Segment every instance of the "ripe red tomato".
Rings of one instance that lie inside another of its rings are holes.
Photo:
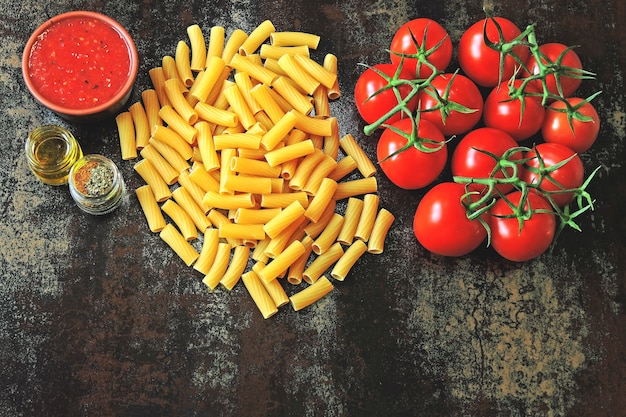
[[[549,203],[539,195],[534,193],[528,193],[527,198],[523,206],[525,212],[532,210],[532,215],[524,220],[520,231],[520,223],[516,217],[501,217],[515,214],[509,203],[515,206],[521,205],[522,192],[514,191],[497,201],[490,209],[489,225],[491,232],[491,244],[495,251],[503,257],[512,261],[521,262],[536,258],[547,250],[553,241],[556,229],[556,219]],[[541,209],[541,212],[534,212]]]
[[[509,168],[505,169],[501,167],[494,175],[493,172],[497,164],[497,160],[481,151],[486,151],[498,157],[502,157],[505,152],[512,148],[518,147],[518,143],[508,134],[500,130],[486,127],[482,127],[471,131],[458,143],[453,153],[451,160],[451,168],[453,176],[472,178],[487,178],[491,177],[500,178],[504,178],[504,172],[506,172],[508,177],[513,176],[513,169]],[[500,184],[496,186],[501,193],[505,194],[513,189],[513,185],[507,184]],[[511,154],[508,160],[518,161],[523,157],[522,151]],[[519,169],[521,173],[522,167],[520,163]]]
[[[375,71],[375,69],[381,72],[390,78],[394,77],[398,67],[393,64],[385,63],[375,65],[371,68],[367,68],[360,76],[356,82],[354,95],[357,108],[361,116],[367,124],[371,124],[382,118],[385,114],[391,110],[399,103],[393,89],[388,89],[376,94],[378,92],[389,84],[388,80]],[[411,92],[413,88],[408,84],[403,84],[398,87],[398,91],[403,99],[407,97]],[[390,124],[406,116],[401,112],[397,112],[388,119],[386,123]],[[410,111],[414,111],[417,104],[416,96],[406,105]],[[400,73],[400,79],[407,80],[412,79],[406,70],[402,69]]]
[[[501,27],[504,42],[509,42],[521,34],[520,29],[508,19],[499,17],[484,19],[470,26],[461,36],[458,48],[458,60],[461,68],[467,76],[480,86],[491,87],[498,85],[499,81],[506,81],[514,75],[515,69],[519,64],[510,56],[505,56],[503,71],[500,75],[500,53],[487,45],[484,41],[484,31],[486,27],[487,39],[492,42],[500,44],[499,33],[493,19]],[[524,46],[516,46],[512,50],[523,62],[527,59],[529,52],[528,48]]]
[[[566,99],[566,100],[572,107],[576,107],[576,112],[571,120],[572,124],[571,127],[568,120],[568,115],[565,111],[567,106],[565,102],[557,100],[547,107],[545,117],[541,131],[543,137],[546,142],[563,144],[579,154],[583,153],[591,147],[596,140],[600,129],[600,120],[597,112],[592,104],[580,98],[575,97]],[[580,116],[588,117],[592,120],[586,121],[580,120]]]
[[[432,253],[444,256],[462,256],[469,253],[478,247],[486,239],[486,229],[478,219],[470,220],[467,216],[466,208],[462,203],[462,198],[466,191],[464,184],[448,182],[438,184],[429,190],[420,201],[415,214],[413,226],[414,234],[421,245]]]
[[[541,102],[541,98],[536,96],[525,96],[520,99],[511,99],[508,88],[503,85],[493,89],[485,101],[483,116],[485,126],[499,129],[506,132],[519,142],[527,139],[539,132],[543,123],[545,113],[545,109]],[[537,93],[538,91],[532,86],[528,85],[524,91],[528,93]],[[515,80],[513,85],[517,88],[521,85],[522,80]]]
[[[437,143],[424,143],[425,147],[434,149],[441,146],[439,150],[432,152],[424,152],[413,146],[390,157],[408,143],[407,138],[392,129],[398,129],[408,135],[412,133],[412,124],[411,119],[402,119],[383,131],[377,145],[377,155],[382,170],[391,181],[400,188],[412,190],[422,188],[432,183],[441,173],[446,163],[448,154],[444,136],[435,125],[426,120],[420,120],[417,132],[419,138],[428,139]]]
[[[579,78],[568,76],[573,75],[580,77],[582,68],[582,64],[578,55],[571,49],[566,52],[567,46],[559,43],[547,43],[539,46],[539,52],[543,55],[540,61],[544,64],[550,64],[555,63],[560,59],[560,67],[568,67],[568,69],[558,72],[558,77],[562,90],[562,96],[559,92],[557,85],[555,76],[551,74],[545,78],[548,91],[552,94],[564,97],[571,97],[580,85],[582,80]],[[526,77],[531,74],[535,75],[540,73],[540,68],[537,59],[534,55],[530,55],[526,63],[527,72],[523,71],[521,76]],[[533,81],[539,89],[543,88],[540,80]],[[558,57],[565,53],[561,58]]]
[[[420,54],[439,70],[443,71],[449,64],[452,56],[453,48],[449,34],[439,23],[431,19],[425,18],[417,18],[402,25],[395,33],[390,46],[390,54],[391,62],[397,65],[401,62],[401,54],[408,55],[413,55]],[[432,74],[432,69],[418,60],[417,57],[405,57],[403,66],[411,73],[413,78],[426,79]],[[440,42],[440,46],[436,47]]]
[[[550,196],[559,207],[563,207],[571,202],[575,196],[574,192],[564,193],[557,192],[562,190],[579,188],[584,183],[584,166],[579,156],[572,150],[566,146],[558,143],[543,143],[535,146],[532,151],[526,153],[525,158],[528,159],[526,163],[527,169],[524,170],[522,178],[527,184],[537,184],[542,191],[550,194]],[[556,165],[571,157],[572,159],[560,167],[550,171]]]
[[[421,117],[432,122],[437,125],[445,136],[449,136],[467,132],[476,125],[482,116],[484,102],[480,91],[474,82],[460,74],[452,74],[446,73],[435,77],[429,86],[418,93],[418,105],[422,111]]]

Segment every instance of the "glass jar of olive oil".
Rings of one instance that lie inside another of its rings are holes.
[[[71,132],[59,126],[53,125],[44,125],[33,130],[27,139],[25,147],[27,161],[31,170],[39,180],[49,185],[63,185],[68,183],[69,173],[71,168],[83,155],[80,145]]]

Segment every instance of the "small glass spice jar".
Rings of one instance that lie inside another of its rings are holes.
[[[77,161],[70,170],[69,177],[69,187],[71,196],[82,210],[90,214],[97,215],[101,215],[109,213],[117,208],[122,202],[126,192],[123,178],[117,166],[109,159],[101,155],[91,154],[85,156]]]
[[[72,134],[66,129],[62,127],[54,125],[45,125],[36,128],[32,131],[27,139],[25,146],[26,158],[30,168],[37,178],[46,184],[51,185],[62,185],[67,184],[70,170],[74,163],[84,155],[78,142]]]

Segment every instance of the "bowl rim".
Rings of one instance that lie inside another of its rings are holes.
[[[108,16],[98,12],[83,10],[74,10],[57,15],[47,20],[37,27],[30,36],[24,48],[22,58],[22,75],[27,87],[33,96],[44,106],[57,113],[70,116],[89,116],[98,114],[103,112],[119,101],[124,100],[127,95],[133,87],[135,82],[139,67],[139,60],[137,48],[133,39],[129,33],[119,22]],[[129,75],[123,85],[117,93],[105,102],[93,107],[81,109],[64,107],[42,96],[40,92],[36,89],[29,73],[29,66],[31,51],[33,46],[43,32],[53,25],[60,21],[74,17],[89,17],[97,19],[107,24],[117,31],[125,43],[129,51],[130,57],[130,62]]]

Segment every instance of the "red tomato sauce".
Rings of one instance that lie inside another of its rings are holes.
[[[90,108],[105,103],[121,90],[130,73],[130,53],[127,44],[118,32],[106,23],[96,18],[72,17],[56,22],[40,35],[31,50],[29,62],[29,72],[36,89],[46,98],[52,102],[69,108],[78,109]]]

